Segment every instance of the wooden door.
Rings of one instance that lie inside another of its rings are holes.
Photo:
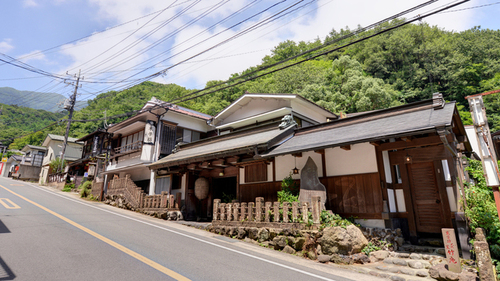
[[[442,198],[440,194],[435,172],[434,162],[423,162],[423,163],[408,164],[408,172],[410,181],[411,191],[414,209],[417,231],[431,233],[440,233],[442,228],[447,226],[443,209],[443,205]]]

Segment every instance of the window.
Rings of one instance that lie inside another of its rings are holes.
[[[265,163],[259,163],[257,164],[256,164],[245,166],[245,183],[260,182],[268,181],[267,180],[267,164]]]
[[[181,176],[177,175],[172,175],[172,179],[171,177],[172,183],[172,190],[182,189],[181,188]]]
[[[393,166],[394,170],[394,175],[395,177],[394,182],[397,184],[401,184],[402,182],[401,176],[400,169],[399,165],[395,165]]]
[[[171,179],[168,175],[167,177],[163,177],[159,178],[156,179],[155,194],[162,194],[160,193],[164,191],[168,192],[170,188],[170,183]]]
[[[144,131],[140,131],[133,134],[126,136],[122,137],[121,142],[121,148],[122,146],[121,152],[125,152],[131,150],[139,149],[142,147],[142,143],[144,135]]]
[[[180,142],[188,143],[199,140],[201,137],[201,133],[180,127],[177,127],[176,140],[176,144]]]

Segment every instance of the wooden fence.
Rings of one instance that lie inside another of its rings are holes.
[[[291,203],[285,202],[281,204],[278,202],[264,202],[264,197],[257,197],[256,202],[230,203],[221,203],[221,199],[214,199],[213,220],[216,224],[231,224],[231,222],[259,224],[276,223],[312,223],[308,220],[312,219],[313,224],[320,224],[321,200],[319,196],[313,196],[311,205],[307,202],[300,203],[296,202]]]
[[[110,181],[108,185],[107,194],[110,195],[123,195],[133,208],[138,209],[142,209],[145,211],[156,211],[162,209],[169,211],[179,211],[180,196],[176,200],[174,195],[170,195],[165,191],[157,195],[148,195],[142,191],[142,189],[136,186],[134,182],[130,178],[128,174],[125,178],[118,178]]]

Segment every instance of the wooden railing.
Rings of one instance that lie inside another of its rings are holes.
[[[143,145],[143,141],[138,141],[136,142],[119,147],[118,147],[114,149],[115,153],[116,154],[112,157],[117,157],[123,155],[132,153],[141,150]]]
[[[257,197],[256,202],[230,203],[221,203],[220,199],[215,199],[213,207],[213,222],[231,222],[270,223],[308,223],[312,215],[312,224],[320,224],[321,201],[319,196],[312,196],[312,205],[307,202],[302,203],[296,202],[291,203],[285,202],[281,204],[278,202],[264,202],[264,197]]]
[[[107,192],[108,195],[123,195],[129,204],[136,209],[145,209],[152,210],[163,209],[174,210],[178,211],[179,209],[180,201],[175,199],[174,195],[170,195],[165,191],[158,195],[148,195],[142,191],[142,189],[136,186],[134,182],[130,178],[127,174],[125,178],[120,178],[109,181]]]
[[[67,173],[52,173],[54,174],[49,174],[47,178],[47,182],[49,183],[56,182],[65,182],[67,177]]]

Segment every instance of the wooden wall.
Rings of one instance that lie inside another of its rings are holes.
[[[380,182],[380,178],[378,173],[361,174],[327,177],[319,179],[325,186],[327,190],[327,199],[326,208],[345,217],[353,216],[362,219],[382,219],[381,215],[383,206],[382,192]],[[265,183],[245,184],[240,184],[239,187],[240,202],[254,202],[256,197],[264,197],[265,201],[277,202],[277,191],[281,191],[281,182],[263,182]],[[295,182],[300,186],[300,179]]]

